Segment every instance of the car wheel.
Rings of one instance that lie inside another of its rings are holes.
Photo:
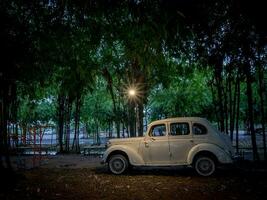
[[[110,158],[108,163],[109,169],[113,174],[117,174],[118,175],[124,173],[128,168],[129,164],[127,158],[125,158],[125,156],[118,154],[116,155],[112,155],[111,158]]]
[[[211,158],[207,156],[200,156],[198,157],[197,157],[194,163],[194,168],[197,173],[202,176],[209,176],[215,173],[216,169],[216,165],[215,161]]]

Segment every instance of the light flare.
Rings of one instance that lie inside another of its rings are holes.
[[[130,96],[135,96],[136,94],[136,93],[135,89],[129,89],[129,92],[128,92]]]

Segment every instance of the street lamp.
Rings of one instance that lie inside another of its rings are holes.
[[[134,89],[129,89],[128,93],[130,97],[131,96],[132,97],[136,95],[136,90]]]

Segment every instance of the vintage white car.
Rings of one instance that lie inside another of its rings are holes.
[[[102,163],[108,163],[108,167],[111,172],[115,174],[122,174],[131,166],[177,166],[181,165],[192,166],[200,176],[210,176],[216,171],[216,167],[221,164],[232,163],[233,161],[232,157],[234,152],[229,137],[215,129],[208,120],[203,118],[189,117],[184,117],[182,118],[172,118],[155,121],[150,124],[144,137],[117,139],[111,139],[107,144],[108,147],[103,156]]]

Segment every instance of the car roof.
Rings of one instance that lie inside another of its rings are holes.
[[[150,125],[163,123],[172,122],[183,121],[188,122],[192,121],[207,122],[207,119],[206,118],[196,117],[177,117],[173,118],[168,118],[154,121],[149,124]]]

